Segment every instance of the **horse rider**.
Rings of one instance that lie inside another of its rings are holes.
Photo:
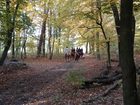
[[[64,48],[64,52],[65,60],[68,61],[69,61],[70,57],[70,50],[66,45],[66,48]]]

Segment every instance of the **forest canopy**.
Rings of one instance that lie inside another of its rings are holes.
[[[94,54],[98,53],[97,48],[101,50],[99,53],[103,54],[107,54],[106,49],[106,42],[110,42],[111,49],[110,47],[111,52],[113,52],[117,54],[117,50],[118,46],[116,43],[118,43],[117,33],[116,32],[113,13],[111,5],[114,3],[119,12],[119,6],[120,4],[118,0],[101,0],[101,3],[95,0],[37,0],[11,0],[6,0],[10,2],[7,8],[5,0],[1,0],[0,3],[0,42],[0,53],[1,55],[6,44],[7,38],[7,28],[13,28],[12,36],[11,37],[12,41],[11,43],[12,47],[8,50],[10,55],[18,57],[29,55],[36,55],[38,56],[47,54],[52,55],[51,53],[62,53],[64,48],[67,46],[71,47],[82,47],[85,53],[90,53]],[[139,35],[140,31],[139,22],[140,15],[138,14],[139,10],[139,4],[140,6],[139,0],[135,0],[134,5],[134,10],[137,23],[136,21],[135,52],[139,52],[140,47],[139,42]],[[97,33],[99,33],[99,39],[97,34]]]

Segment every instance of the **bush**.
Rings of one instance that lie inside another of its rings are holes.
[[[75,87],[79,87],[78,88],[82,85],[83,85],[85,79],[83,75],[82,76],[83,72],[81,71],[75,70],[77,71],[73,71],[69,72],[67,77],[66,80],[69,84]]]

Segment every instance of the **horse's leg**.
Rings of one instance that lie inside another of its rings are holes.
[[[69,54],[69,61],[71,61],[71,54]]]
[[[72,53],[71,57],[73,61],[74,58],[74,55]]]
[[[68,56],[70,55],[66,54],[65,57],[65,61],[68,62],[69,58]]]
[[[67,61],[67,57],[66,53],[64,57],[65,61]]]
[[[74,60],[74,54],[71,54],[71,59]]]
[[[69,63],[69,54],[67,54],[67,60]]]
[[[69,61],[69,55],[67,55],[67,61]]]
[[[77,59],[78,57],[77,53],[76,55],[75,53],[75,61],[79,60]]]
[[[70,54],[70,60],[73,60],[73,54]]]
[[[73,53],[73,61],[75,58],[75,53]]]
[[[77,62],[79,60],[81,55],[78,55],[78,59]]]
[[[69,62],[71,59],[71,54],[69,54]]]
[[[75,53],[72,53],[71,55],[71,59],[74,60],[75,60]]]
[[[75,61],[78,61],[80,57],[79,53],[76,53]]]

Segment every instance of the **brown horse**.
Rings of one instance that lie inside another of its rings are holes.
[[[73,47],[71,50],[66,50],[65,53],[65,60],[68,61],[73,60],[78,61],[80,58],[81,57],[83,56],[83,50],[79,48],[75,50]]]
[[[65,56],[65,61],[70,61],[71,55],[68,53],[66,53]]]
[[[71,55],[70,50],[67,46],[64,50],[64,55],[65,61],[70,61],[70,57]]]

